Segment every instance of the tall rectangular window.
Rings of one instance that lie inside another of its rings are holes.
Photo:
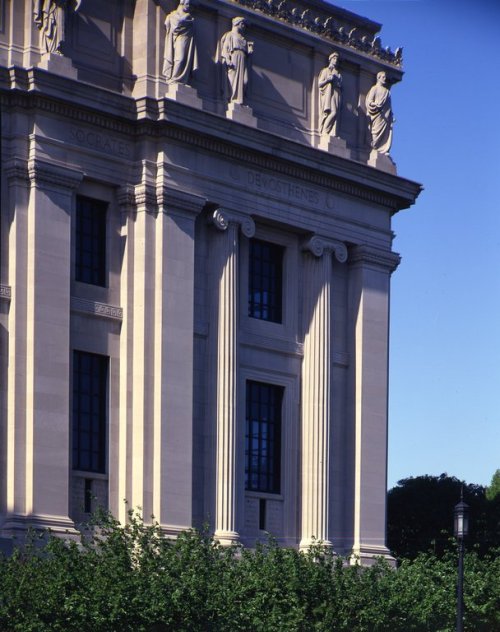
[[[249,255],[249,279],[248,312],[250,317],[272,322],[282,323],[282,293],[283,259],[284,247],[256,239],[251,239]]]
[[[73,469],[92,472],[105,473],[106,469],[106,456],[107,406],[108,358],[104,356],[75,350],[73,357],[73,416],[72,420],[73,428]]]
[[[93,285],[106,286],[106,216],[107,204],[99,200],[78,196],[76,202],[75,269],[75,280]]]
[[[246,390],[246,422],[245,445],[245,490],[272,493],[280,493],[281,445],[281,414],[284,387],[253,381],[247,381]]]

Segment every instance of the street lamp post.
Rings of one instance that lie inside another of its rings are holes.
[[[458,570],[457,593],[457,609],[456,632],[463,632],[463,578],[464,548],[464,538],[468,535],[469,525],[469,506],[463,500],[463,487],[462,489],[460,502],[455,505],[454,512],[454,534],[457,539],[458,547]]]

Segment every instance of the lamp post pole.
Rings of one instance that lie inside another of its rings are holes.
[[[454,534],[457,539],[458,545],[458,569],[457,592],[457,609],[456,632],[463,632],[463,586],[464,564],[464,538],[468,535],[469,521],[469,507],[463,500],[463,487],[462,489],[460,502],[454,507]]]

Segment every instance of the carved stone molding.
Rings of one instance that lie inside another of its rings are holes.
[[[10,301],[12,295],[11,288],[10,286],[6,285],[0,284],[0,300]]]
[[[28,161],[28,171],[31,182],[35,187],[46,188],[59,188],[73,190],[77,188],[83,179],[83,172],[72,169],[67,167],[63,167],[37,159],[32,159]]]
[[[28,169],[28,165],[27,161],[19,158],[15,158],[12,160],[7,162],[4,167],[4,172],[6,176],[9,183],[25,183],[29,182],[30,177]]]
[[[157,189],[157,201],[160,212],[163,211],[168,213],[171,210],[180,211],[184,213],[195,214],[199,214],[203,209],[207,201],[206,198],[180,190],[162,186]]]
[[[392,273],[398,266],[401,260],[401,256],[397,253],[380,249],[369,245],[360,245],[349,249],[349,261],[350,265],[368,265],[373,266],[387,270]]]
[[[347,22],[335,21],[333,17],[325,14],[321,14],[314,10],[307,9],[297,3],[290,0],[231,0],[237,4],[242,5],[253,10],[316,34],[331,41],[357,50],[398,67],[402,67],[403,57],[403,50],[400,46],[394,53],[389,47],[382,48],[381,38],[368,32],[364,33],[357,27]]]
[[[332,252],[339,263],[346,263],[348,256],[347,248],[343,242],[338,241],[325,238],[315,235],[309,239],[303,244],[302,249],[311,252],[314,256],[319,257],[323,256],[324,252],[328,251]]]
[[[71,310],[77,312],[110,319],[117,321],[122,321],[123,317],[123,309],[120,307],[114,306],[104,303],[81,298],[72,296],[71,299]]]
[[[115,132],[133,139],[144,136],[185,143],[194,149],[204,150],[242,164],[278,173],[300,181],[309,182],[316,185],[389,208],[393,212],[409,207],[422,188],[419,184],[406,181],[401,190],[394,188],[393,176],[389,174],[382,175],[389,178],[386,190],[379,189],[378,181],[365,179],[365,184],[353,180],[347,175],[332,175],[303,164],[297,164],[288,159],[251,151],[238,145],[209,134],[200,134],[193,130],[170,123],[159,128],[156,121],[148,120],[134,121],[135,111],[128,112],[126,106],[127,98],[120,95],[117,101],[127,115],[127,120],[110,116],[105,113],[87,109],[68,102],[61,103],[44,95],[17,91],[0,92],[0,103],[10,107],[33,108],[60,116],[64,119],[95,126],[110,132]],[[23,76],[27,72],[16,69]],[[310,148],[304,147],[305,152]],[[379,170],[377,178],[381,175]],[[152,101],[152,107],[156,104]]]
[[[117,202],[122,212],[128,212],[134,207],[135,203],[135,196],[134,187],[131,185],[125,185],[127,186],[120,187],[117,192]]]
[[[157,198],[155,189],[152,185],[144,184],[140,184],[135,187],[134,193],[135,199],[135,207],[138,212],[143,211],[149,213],[156,213],[158,210]]]
[[[219,231],[226,231],[230,223],[240,224],[242,233],[249,238],[253,237],[255,233],[255,222],[249,215],[242,215],[225,209],[217,208],[212,214],[210,219],[213,224]]]

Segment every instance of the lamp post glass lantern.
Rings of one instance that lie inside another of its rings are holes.
[[[454,534],[457,539],[462,539],[468,535],[469,525],[469,507],[463,500],[459,500],[461,501],[455,506],[454,511]]]

